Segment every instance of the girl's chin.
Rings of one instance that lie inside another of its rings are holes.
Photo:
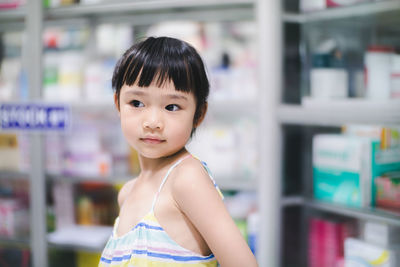
[[[168,153],[159,152],[155,151],[138,150],[137,150],[139,155],[142,157],[150,159],[155,159],[162,158],[168,156]]]
[[[151,159],[156,159],[168,157],[180,152],[181,150],[182,149],[175,151],[169,151],[164,153],[160,152],[157,153],[153,151],[139,151],[137,150],[139,155],[144,158]]]

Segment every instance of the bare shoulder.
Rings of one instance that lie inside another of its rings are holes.
[[[227,210],[223,201],[208,173],[201,162],[196,159],[190,158],[181,163],[177,168],[172,178],[172,192],[174,200],[180,209],[195,227],[216,257],[221,266],[238,267],[246,266],[253,267],[257,266],[255,258]]]
[[[210,178],[208,172],[200,161],[194,158],[190,158],[182,162],[177,168],[173,178],[172,185],[172,193],[175,200],[180,207],[183,208],[183,204],[188,204],[188,199],[193,200],[196,198],[204,199],[202,198],[215,199],[222,200],[218,192],[215,187],[213,182]]]
[[[173,181],[173,190],[178,190],[194,188],[195,189],[199,189],[199,187],[208,186],[212,186],[213,188],[213,183],[209,176],[209,175],[202,163],[197,159],[193,158],[189,158],[184,161],[178,166],[177,166]]]
[[[131,191],[133,186],[136,181],[136,178],[135,178],[131,180],[130,180],[123,185],[118,194],[118,203],[120,207],[121,207],[125,200],[127,196]]]

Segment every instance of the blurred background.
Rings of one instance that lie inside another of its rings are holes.
[[[96,266],[118,213],[117,194],[123,184],[140,172],[137,153],[129,147],[122,136],[118,115],[113,103],[111,76],[117,60],[128,47],[148,36],[170,36],[185,40],[197,49],[205,62],[211,86],[208,115],[188,145],[189,151],[207,163],[224,194],[227,207],[261,266],[331,267],[350,266],[399,266],[400,258],[400,29],[400,1],[396,0],[202,0],[134,0],[130,1],[88,0],[0,0],[0,267]]]

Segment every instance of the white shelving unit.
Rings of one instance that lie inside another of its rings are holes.
[[[126,1],[120,4],[113,3],[66,7],[44,10],[34,1],[28,1],[29,5],[24,9],[14,11],[0,12],[0,30],[27,25],[27,32],[33,45],[30,55],[36,69],[31,69],[32,99],[40,98],[41,80],[41,59],[42,43],[40,38],[43,24],[60,23],[77,19],[105,22],[130,21],[137,26],[166,20],[172,17],[181,19],[196,18],[204,21],[213,20],[235,20],[255,18],[258,27],[257,33],[259,64],[258,69],[259,89],[256,103],[247,103],[252,113],[256,109],[259,124],[258,137],[258,148],[259,162],[256,181],[249,182],[238,179],[229,180],[222,178],[218,183],[222,188],[233,189],[257,190],[261,217],[258,260],[261,267],[281,267],[282,223],[282,209],[295,206],[299,206],[360,219],[372,219],[399,226],[400,217],[392,214],[373,209],[355,209],[321,203],[301,195],[288,197],[281,194],[283,177],[282,170],[285,166],[282,160],[284,126],[296,125],[302,127],[316,126],[339,127],[344,124],[352,123],[400,125],[400,106],[398,102],[370,103],[363,101],[340,103],[331,103],[320,106],[305,106],[282,103],[283,87],[282,83],[283,75],[283,30],[282,23],[293,23],[301,26],[322,21],[338,21],[351,18],[361,22],[370,16],[386,17],[385,14],[399,13],[400,2],[396,0],[373,2],[352,6],[304,14],[283,13],[280,1],[249,0],[195,1],[152,0],[150,1]],[[47,248],[52,246],[47,244],[45,237],[44,186],[46,174],[42,172],[43,155],[36,151],[42,151],[41,137],[35,136],[32,143],[38,167],[29,174],[32,182],[31,193],[32,210],[31,225],[33,233],[30,242],[32,250],[33,267],[47,267]],[[73,177],[71,182],[76,182],[93,178]],[[98,106],[89,106],[90,112],[100,112]],[[227,103],[226,107],[218,107],[218,113],[228,109],[231,104]],[[111,104],[99,108],[108,110],[113,113]],[[73,110],[81,109],[80,104],[71,104]],[[387,16],[386,22],[394,17]],[[64,177],[52,177],[52,179],[61,179]]]
[[[258,54],[260,58],[258,68],[259,89],[258,96],[259,131],[258,135],[259,139],[258,153],[259,157],[258,184],[258,201],[260,216],[260,230],[258,244],[258,260],[259,266],[265,266],[278,267],[280,263],[280,258],[281,204],[281,191],[282,183],[280,165],[282,142],[281,138],[282,134],[280,124],[278,118],[278,107],[280,102],[282,91],[282,41],[282,12],[281,1],[268,1],[258,0],[256,7],[256,15],[258,27]]]
[[[117,4],[112,2],[45,9],[41,6],[41,2],[29,1],[26,7],[15,10],[0,12],[0,31],[19,29],[25,29],[29,42],[30,49],[28,55],[29,67],[28,72],[29,80],[30,100],[40,100],[42,96],[42,36],[43,28],[47,25],[60,25],[74,21],[96,23],[125,21],[133,25],[144,25],[172,19],[188,19],[204,21],[231,21],[242,20],[257,19],[257,23],[263,23],[269,6],[262,1],[250,0],[224,0],[220,1],[208,0],[203,1],[193,0],[184,1],[170,0],[124,1]],[[33,134],[31,139],[32,153],[32,170],[27,174],[23,173],[30,181],[30,215],[31,235],[29,241],[11,240],[0,240],[0,243],[31,246],[32,267],[48,267],[48,249],[91,250],[74,246],[50,244],[46,239],[46,179],[53,181],[61,180],[76,183],[84,181],[108,181],[113,184],[125,181],[125,177],[106,179],[95,177],[68,177],[46,174],[44,166],[44,142],[42,134]],[[253,180],[246,180],[241,177],[217,177],[216,181],[222,189],[255,191],[262,195],[269,195],[264,189],[269,187],[263,179],[269,175],[262,173],[264,167],[263,160],[260,156],[259,172]],[[239,113],[237,106],[241,106],[245,103],[244,113],[255,114],[269,104],[264,102],[267,96],[264,92],[262,97],[252,102],[229,102],[219,103],[213,108],[210,104],[210,110],[216,114],[228,113],[233,115]],[[261,239],[260,252],[266,251],[270,256],[260,253],[259,266],[278,266],[273,263],[276,251],[274,242],[270,242],[269,234],[277,238],[274,228],[274,224],[265,225],[265,229],[273,229],[262,232],[267,236]],[[84,107],[79,103],[70,103],[72,112],[90,112],[96,114],[107,112],[109,117],[116,115],[115,109],[112,103],[99,106],[89,104]],[[2,176],[13,177],[22,176],[21,173],[0,172],[0,180]],[[260,27],[269,31],[275,31],[274,25],[269,25],[268,21]],[[269,41],[264,39],[269,32],[260,35],[260,47],[264,46],[261,40],[269,45]],[[274,140],[264,136],[264,130],[259,130],[262,143],[267,144],[265,140]],[[271,120],[261,115],[257,117],[264,122]],[[268,211],[264,204],[260,204],[260,208]],[[257,151],[264,152],[265,144]],[[280,18],[273,16],[277,23]],[[97,247],[91,251],[98,251]],[[269,260],[272,254],[273,261]],[[261,123],[262,127],[268,126]],[[270,85],[270,81],[264,83]],[[276,62],[280,62],[277,57]],[[267,212],[266,217],[270,217]]]
[[[305,129],[309,128],[318,131],[322,129],[340,129],[343,125],[352,124],[400,126],[400,104],[399,100],[381,101],[373,101],[355,98],[346,100],[318,102],[314,101],[309,102],[305,101],[301,104],[288,104],[279,99],[274,105],[276,106],[276,122],[283,132],[294,127]],[[281,17],[282,23],[293,24],[306,28],[311,23],[315,28],[324,23],[336,24],[341,27],[350,21],[354,24],[360,26],[384,27],[399,22],[400,8],[400,2],[395,0],[386,1],[371,1],[352,6],[334,8],[313,12],[300,14],[294,13],[284,13]],[[297,195],[286,196],[282,193],[281,199],[282,215],[287,207],[294,207],[324,213],[328,213],[334,216],[343,216],[363,221],[368,220],[376,221],[396,227],[400,226],[400,215],[375,208],[354,208],[322,202],[312,199],[308,192],[301,192]],[[298,248],[304,253],[307,253],[307,236],[304,222],[307,215],[302,215],[296,223],[300,224],[303,233],[299,233],[302,248]],[[311,171],[306,171],[307,175],[299,173],[298,177],[286,177],[286,179],[303,179],[301,183],[310,185],[312,181]],[[300,43],[305,41],[303,35],[300,40],[299,54],[304,53],[306,44]],[[284,141],[279,137],[275,137],[275,141],[282,149]],[[279,164],[280,171],[289,168],[283,160]],[[285,179],[283,172],[276,176],[281,180]],[[274,190],[281,190],[280,184],[275,183]],[[311,153],[311,148],[307,148],[303,153]],[[283,251],[274,255],[280,255],[282,264]],[[301,261],[298,266],[302,266],[307,261]],[[302,168],[311,168],[311,166],[302,166]],[[300,31],[302,35],[307,31]],[[268,96],[275,98],[275,94]],[[305,259],[308,255],[301,255]],[[285,266],[277,264],[273,266]],[[263,234],[262,238],[267,236]]]

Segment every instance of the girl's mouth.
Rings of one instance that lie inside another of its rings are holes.
[[[152,144],[158,144],[163,142],[165,141],[157,138],[141,138],[141,141],[145,142],[143,143]]]

